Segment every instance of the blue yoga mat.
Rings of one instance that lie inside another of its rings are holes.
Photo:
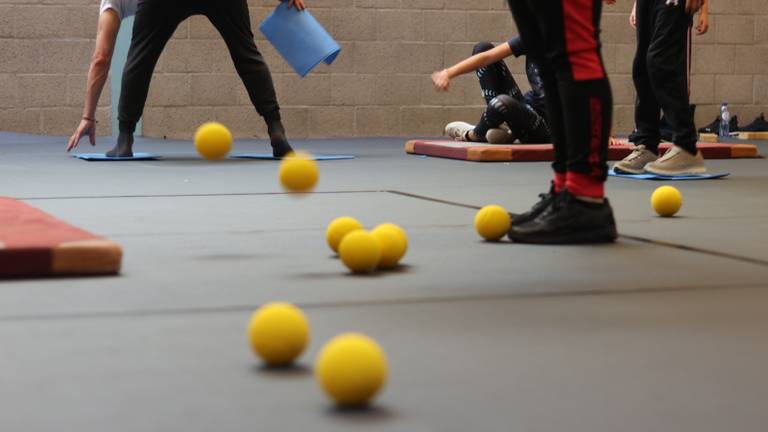
[[[72,157],[87,161],[104,161],[115,162],[138,161],[158,160],[160,157],[159,155],[150,153],[134,153],[133,157],[109,157],[104,154],[98,153],[92,154],[76,154]]]
[[[281,55],[301,77],[305,77],[318,63],[323,62],[329,65],[333,62],[341,51],[341,47],[321,25],[308,10],[298,11],[295,7],[289,9],[287,2],[282,1],[260,26],[260,30]]]
[[[708,180],[724,178],[730,175],[730,173],[704,174],[695,175],[675,176],[656,175],[651,173],[635,174],[622,174],[616,173],[611,169],[608,174],[610,176],[622,178],[641,180],[673,181],[700,180]]]
[[[231,158],[240,159],[246,159],[269,160],[281,160],[280,158],[276,158],[271,154],[263,153],[265,154],[256,154],[245,153],[241,154],[234,154],[230,155]],[[355,158],[355,156],[349,155],[312,155],[313,159],[317,161],[349,160]]]

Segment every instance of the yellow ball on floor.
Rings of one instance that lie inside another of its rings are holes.
[[[371,234],[378,239],[381,245],[381,256],[378,264],[378,268],[383,269],[392,269],[396,267],[406,252],[407,245],[402,236],[402,233],[395,227],[388,225],[381,225],[374,229]]]
[[[305,350],[309,337],[309,323],[303,312],[295,306],[287,303],[270,303],[263,306],[253,313],[247,328],[248,337],[253,351],[269,365],[278,366],[290,364]]]
[[[396,231],[400,236],[404,243],[405,248],[403,254],[408,250],[409,245],[409,241],[407,233],[403,228],[396,224],[392,223],[384,223],[379,225],[374,229],[378,229],[384,227],[390,228]]]
[[[342,406],[359,406],[367,404],[378,392],[386,381],[388,370],[386,355],[378,344],[366,335],[354,333],[346,333],[338,336],[329,341],[322,349],[317,358],[315,365],[315,376],[323,390],[338,404]]]
[[[496,205],[488,205],[479,210],[476,215],[474,223],[476,230],[480,236],[489,241],[497,241],[507,234],[511,226],[511,219],[509,214],[503,207]]]
[[[656,213],[663,217],[670,217],[676,214],[680,209],[682,205],[682,195],[677,189],[671,186],[661,186],[655,190],[651,197],[651,204]]]
[[[378,239],[370,233],[363,230],[356,230],[346,235],[341,242],[339,246],[339,254],[342,261],[350,270],[357,273],[361,273],[373,271],[377,266],[381,257],[382,247]]]
[[[329,246],[334,252],[338,252],[339,245],[344,237],[349,233],[353,231],[363,229],[364,227],[359,221],[352,217],[345,216],[334,219],[328,226],[326,232],[326,239]]]
[[[310,154],[301,152],[296,152],[284,158],[280,164],[279,173],[279,178],[281,183],[286,190],[293,192],[308,192],[314,189],[319,177],[319,169],[317,163]]]
[[[199,154],[204,158],[210,160],[222,159],[228,155],[232,147],[233,139],[231,132],[221,123],[213,122],[203,124],[197,130],[194,137],[194,144]]]

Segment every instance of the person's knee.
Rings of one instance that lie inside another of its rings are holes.
[[[511,111],[518,102],[513,98],[507,94],[503,94],[497,96],[489,102],[488,109],[492,111],[503,115]]]
[[[488,51],[494,48],[494,45],[489,42],[483,41],[476,44],[473,49],[473,55],[483,52]]]

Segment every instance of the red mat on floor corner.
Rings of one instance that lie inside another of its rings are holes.
[[[480,162],[518,162],[551,161],[553,157],[553,151],[552,144],[526,144],[494,145],[444,140],[412,140],[405,143],[405,151],[410,154],[422,155]],[[705,159],[753,158],[759,156],[756,146],[749,144],[699,143],[698,146]],[[621,160],[632,152],[633,145],[625,140],[618,140],[609,147],[608,160]],[[664,143],[659,147],[662,154],[672,146],[668,143]]]
[[[119,245],[66,223],[44,212],[15,199],[0,197],[0,278],[7,277],[114,274],[119,272],[122,259],[122,251]]]

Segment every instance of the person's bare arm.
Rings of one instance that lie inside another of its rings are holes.
[[[95,115],[99,100],[108,77],[109,70],[120,25],[120,19],[115,11],[109,9],[100,15],[97,29],[96,46],[92,58],[88,74],[86,94],[82,118],[78,127],[68,142],[67,151],[75,149],[83,136],[88,135],[92,146],[96,143],[96,124]]]
[[[301,11],[305,9],[306,7],[304,1],[305,0],[289,0],[288,4],[288,8],[295,7],[296,7],[297,10]]]
[[[508,43],[503,43],[493,49],[476,54],[450,67],[432,74],[432,80],[437,90],[444,91],[448,91],[450,84],[450,80],[456,77],[476,70],[494,63],[512,55],[512,50]]]
[[[708,0],[704,0],[701,7],[698,22],[696,28],[698,35],[706,34],[709,28],[708,11]]]
[[[699,11],[702,6],[704,2],[704,0],[686,0],[685,9],[688,14],[692,15]]]
[[[637,28],[636,17],[636,10],[637,4],[635,0],[629,17],[629,22],[631,27],[635,29]]]

